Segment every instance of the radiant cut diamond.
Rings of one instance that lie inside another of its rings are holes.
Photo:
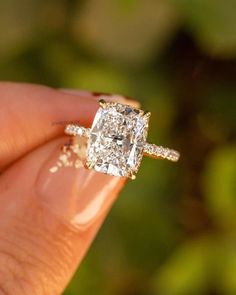
[[[90,137],[88,142],[87,161],[87,165],[99,172],[101,172],[116,176],[132,177],[136,174],[143,156],[143,151],[146,140],[148,128],[149,114],[145,115],[142,110],[135,109],[129,106],[116,103],[106,103],[101,107],[99,108],[94,119],[90,132]]]

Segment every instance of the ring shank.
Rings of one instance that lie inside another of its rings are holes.
[[[144,155],[147,156],[157,159],[159,158],[164,159],[166,159],[175,162],[179,160],[180,155],[177,151],[167,148],[153,144],[145,142],[144,145]],[[78,125],[72,124],[70,124],[66,126],[65,131],[66,134],[76,136],[80,136],[84,137],[89,138],[90,134],[90,128],[86,128]]]
[[[70,124],[66,126],[65,131],[66,134],[76,136],[80,136],[84,137],[89,138],[90,132],[90,128],[85,128],[85,127],[73,124]]]
[[[179,152],[176,151],[171,149],[160,146],[154,145],[156,144],[145,143],[144,146],[144,155],[147,156],[158,159],[158,158],[165,159],[175,162],[177,162],[178,161],[180,156]]]

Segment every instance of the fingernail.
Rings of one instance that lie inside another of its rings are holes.
[[[75,139],[78,141],[72,146],[64,146],[61,151],[61,145],[56,148],[50,156],[41,169],[38,178],[36,185],[37,194],[44,206],[46,206],[62,221],[74,229],[81,230],[85,230],[95,223],[100,217],[106,213],[118,195],[125,182],[124,178],[114,177],[84,168],[86,144],[83,139]]]
[[[63,92],[75,95],[79,95],[85,97],[92,98],[96,100],[98,100],[102,98],[107,101],[118,102],[118,103],[127,104],[132,106],[138,108],[140,107],[140,103],[137,101],[127,96],[122,96],[124,95],[106,93],[98,92],[92,92],[84,90],[68,89],[60,89],[60,91],[64,91]]]
[[[60,89],[59,90],[59,91],[70,94],[77,95],[81,96],[88,97],[92,98],[93,97],[93,93],[89,91],[85,90],[69,89],[62,88]]]

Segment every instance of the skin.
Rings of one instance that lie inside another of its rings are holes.
[[[60,148],[68,138],[63,135],[64,124],[53,124],[51,122],[79,120],[81,125],[90,126],[98,107],[99,95],[81,91],[55,90],[48,87],[24,84],[6,83],[0,83],[0,209],[0,295],[12,295],[25,294],[46,295],[61,294],[70,280],[83,258],[112,205],[125,183],[124,179],[86,170],[82,165],[79,169],[71,168],[63,168],[57,173],[50,173],[50,169],[57,161],[60,154]],[[137,107],[137,102],[129,101],[129,103]],[[124,98],[122,102],[127,102]]]

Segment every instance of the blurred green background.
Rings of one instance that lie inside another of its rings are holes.
[[[46,84],[54,87],[90,89],[95,91],[121,93],[141,100],[143,108],[152,111],[149,139],[157,143],[178,149],[182,155],[180,162],[175,164],[164,161],[143,160],[143,164],[136,180],[129,182],[105,223],[87,256],[63,295],[201,295],[236,295],[236,82],[236,0],[88,0],[84,1],[68,0],[1,0],[0,5],[0,80],[23,81]]]

